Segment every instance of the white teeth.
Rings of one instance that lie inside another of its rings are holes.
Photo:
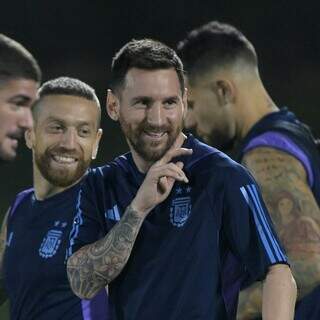
[[[159,133],[151,132],[146,132],[147,134],[153,137],[158,137],[158,138],[162,137],[165,133],[163,132]]]
[[[68,163],[68,164],[72,163],[76,161],[75,158],[66,156],[60,156],[54,155],[53,158],[56,162],[63,163]]]

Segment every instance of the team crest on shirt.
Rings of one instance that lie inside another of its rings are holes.
[[[170,221],[173,225],[177,227],[181,227],[185,224],[189,217],[191,213],[191,197],[187,194],[191,192],[191,187],[188,187],[184,188],[180,187],[175,190],[176,195],[180,195],[179,196],[174,198],[171,203],[170,210]]]
[[[55,221],[54,224],[54,228],[49,230],[43,240],[40,246],[39,251],[39,255],[43,258],[47,259],[53,257],[56,253],[61,243],[61,238],[63,234],[63,229],[67,226],[66,222]]]

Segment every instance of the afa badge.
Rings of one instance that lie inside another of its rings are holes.
[[[48,231],[45,237],[44,237],[39,249],[39,255],[43,258],[47,259],[53,257],[56,253],[61,243],[61,238],[63,234],[63,231],[58,229],[59,228],[55,228]],[[63,228],[68,224],[66,223],[60,223],[60,221],[57,221],[54,223],[55,227],[59,227],[59,226]]]
[[[178,197],[173,200],[171,204],[170,211],[170,220],[172,224],[173,225],[177,227],[181,227],[185,224],[189,217],[191,213],[191,199],[190,195],[185,197]]]

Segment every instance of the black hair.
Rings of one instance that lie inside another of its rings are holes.
[[[175,51],[166,45],[158,41],[150,39],[135,40],[133,39],[120,49],[115,55],[112,62],[111,71],[111,89],[116,92],[123,86],[127,72],[132,68],[136,68],[149,70],[166,69],[174,68],[176,72],[180,83],[182,94],[185,87],[183,65],[180,59],[177,55]]]
[[[41,71],[39,66],[37,62],[30,52],[19,43],[12,39],[0,33],[0,82],[5,82],[12,79],[29,79],[39,83],[41,82]]]
[[[258,66],[258,59],[254,47],[244,35],[232,25],[216,21],[212,21],[190,32],[185,39],[178,43],[177,47],[177,51],[184,64],[188,74],[192,77],[210,70],[215,67],[223,67],[233,63],[240,59],[253,66]]]
[[[36,114],[37,110],[42,98],[49,95],[67,95],[80,97],[96,103],[98,108],[99,112],[98,124],[100,124],[101,116],[101,109],[99,101],[94,89],[90,86],[82,81],[78,79],[67,77],[58,77],[60,78],[53,79],[46,82],[41,86],[38,92],[38,99],[32,109],[34,118],[36,118]]]

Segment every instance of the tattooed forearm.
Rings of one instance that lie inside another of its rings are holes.
[[[121,219],[110,231],[105,237],[92,244],[85,246],[75,253],[68,259],[67,270],[69,281],[72,289],[79,297],[89,299],[93,297],[99,290],[103,288],[114,279],[115,279],[124,267],[128,260],[144,218],[135,211],[129,206]]]
[[[299,299],[307,293],[320,284],[320,211],[315,199],[308,185],[306,171],[300,162],[295,158],[281,151],[270,148],[258,148],[247,153],[244,158],[243,163],[249,169],[256,179],[261,189],[264,200],[271,216],[280,239],[287,252],[293,274],[296,280],[299,291]]]

